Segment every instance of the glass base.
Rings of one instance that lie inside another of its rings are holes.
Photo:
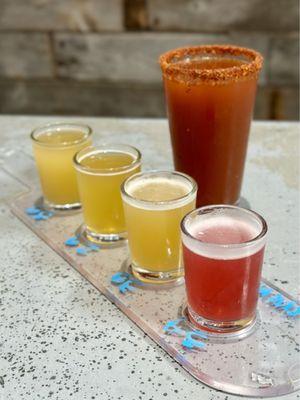
[[[253,317],[236,321],[221,322],[210,320],[204,318],[199,316],[191,307],[187,305],[183,305],[179,311],[180,315],[185,317],[188,323],[192,329],[196,329],[204,331],[208,337],[214,341],[221,342],[227,342],[239,340],[243,339],[247,337],[253,333],[258,327],[259,319],[258,314],[255,314]]]
[[[232,205],[236,206],[240,206],[242,198],[240,196],[237,201],[235,201]],[[224,204],[226,204],[225,202]]]
[[[80,242],[87,245],[90,244],[96,244],[102,247],[116,247],[124,244],[127,240],[127,232],[123,232],[111,234],[106,234],[96,233],[87,228],[85,224],[83,224],[76,230],[76,234]]]
[[[145,283],[159,285],[171,283],[177,283],[179,284],[184,282],[183,274],[183,269],[178,269],[171,271],[164,272],[147,270],[131,262],[131,271],[134,276],[141,281]]]
[[[39,208],[47,211],[51,211],[57,213],[62,213],[60,214],[80,211],[81,209],[81,204],[80,202],[67,204],[55,204],[50,202],[46,199],[44,197],[40,197],[35,203],[35,206],[39,207]]]
[[[226,204],[235,206],[239,206],[239,207],[251,210],[251,206],[249,201],[245,198],[243,197],[239,197],[236,201],[231,203],[227,202],[217,203],[218,204]],[[205,205],[210,205],[208,204],[197,204],[197,207],[201,207]]]
[[[249,201],[245,198],[241,196],[242,197],[239,197],[237,201],[232,204],[232,205],[242,207],[240,208],[251,209],[251,207]]]
[[[246,198],[242,197],[240,197],[236,203],[234,205],[247,209],[251,210],[251,206],[249,202]]]

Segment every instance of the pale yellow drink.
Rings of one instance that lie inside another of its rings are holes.
[[[80,207],[79,195],[77,187],[76,174],[73,165],[73,158],[76,152],[86,147],[91,145],[91,130],[88,126],[77,124],[53,124],[34,130],[31,136],[33,143],[33,149],[45,203],[48,206],[58,209],[63,209],[76,208]]]
[[[121,198],[120,187],[124,180],[130,176],[140,171],[141,163],[139,151],[130,146],[120,145],[92,147],[84,150],[78,153],[75,158],[75,165],[77,172],[77,179],[81,202],[82,203],[85,226],[85,236],[90,240],[102,243],[111,242],[115,242],[125,237],[126,229],[122,202]]]
[[[129,245],[131,256],[133,273],[140,279],[144,281],[161,283],[176,280],[183,275],[183,269],[181,257],[180,222],[186,214],[195,208],[197,186],[194,180],[186,175],[175,172],[151,172],[136,175],[128,179],[122,186],[122,193],[125,217],[127,228]]]

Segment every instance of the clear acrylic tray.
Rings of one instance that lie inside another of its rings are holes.
[[[255,328],[248,337],[227,342],[213,338],[204,338],[196,333],[186,320],[184,312],[185,292],[184,285],[165,287],[156,289],[152,286],[144,286],[128,281],[129,265],[128,252],[126,242],[122,247],[110,249],[90,249],[81,244],[76,245],[76,238],[68,242],[74,246],[64,245],[67,239],[74,236],[77,229],[82,222],[82,214],[63,215],[53,216],[49,219],[35,220],[33,215],[29,215],[24,211],[35,204],[40,194],[34,191],[30,191],[14,200],[11,206],[13,213],[68,262],[83,276],[111,301],[180,364],[185,369],[198,380],[216,389],[235,394],[259,397],[282,395],[293,392],[300,388],[299,325],[299,304],[290,296],[263,279],[258,308],[258,321]],[[113,275],[115,283],[111,283]]]

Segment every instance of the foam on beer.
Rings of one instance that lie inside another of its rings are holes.
[[[140,179],[134,179],[126,184],[126,191],[131,198],[127,198],[126,201],[137,207],[151,209],[155,208],[170,209],[180,207],[190,201],[192,200],[188,195],[193,188],[192,184],[184,177],[177,176],[171,178],[147,175]]]
[[[187,219],[186,226],[187,231],[193,238],[183,233],[183,243],[193,252],[202,256],[215,259],[235,259],[247,257],[259,251],[265,245],[265,237],[252,242],[261,232],[262,226],[259,220],[253,217],[246,220],[240,216],[234,215],[224,215],[217,212],[202,215],[192,219]]]

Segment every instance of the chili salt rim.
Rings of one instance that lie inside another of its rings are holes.
[[[190,82],[194,84],[206,82],[211,83],[220,83],[231,80],[238,80],[252,76],[257,76],[263,65],[263,58],[260,53],[252,49],[230,45],[202,45],[200,46],[193,46],[183,47],[171,50],[163,54],[159,57],[159,61],[163,74],[163,76],[171,80],[188,83]],[[193,56],[204,53],[202,54],[241,56],[247,57],[249,61],[237,66],[225,68],[205,69],[187,68],[182,64],[178,65],[177,63],[172,61],[175,57],[179,59],[189,55]]]

